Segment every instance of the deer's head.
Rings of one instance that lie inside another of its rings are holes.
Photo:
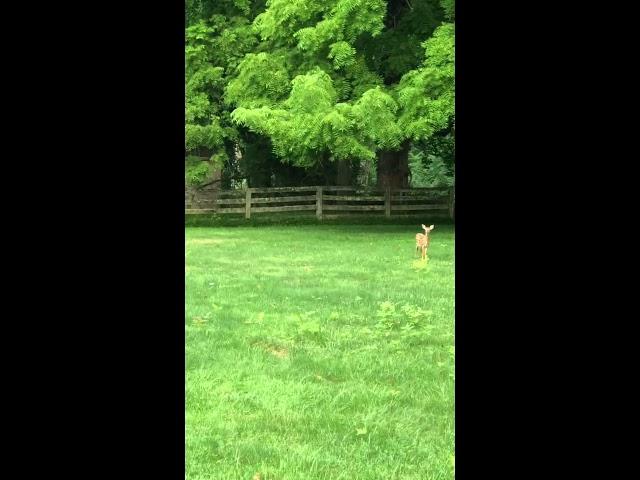
[[[429,225],[431,226],[427,227],[423,224],[422,225],[423,230],[424,228],[425,234],[426,235],[428,235],[430,231],[432,231],[434,229],[434,225]]]

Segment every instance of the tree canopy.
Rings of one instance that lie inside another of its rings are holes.
[[[395,181],[406,182],[408,151],[445,132],[451,132],[455,119],[454,84],[454,2],[450,0],[225,0],[188,0],[186,6],[186,108],[185,147],[187,154],[202,171],[197,159],[207,158],[207,165],[231,165],[237,153],[269,149],[263,155],[276,157],[270,161],[310,171],[332,162],[376,163],[379,171],[400,171]],[[251,149],[251,144],[260,144],[263,148]],[[250,165],[254,159],[246,158],[244,164]]]

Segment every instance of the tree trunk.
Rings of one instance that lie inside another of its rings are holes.
[[[255,188],[271,187],[272,169],[272,153],[268,139],[255,135],[247,135],[249,140],[246,145],[241,162],[243,163],[242,168],[247,179],[248,187]]]
[[[377,166],[377,186],[380,188],[409,188],[409,174],[408,157],[410,146],[410,141],[405,141],[401,146],[400,150],[394,151],[382,151],[378,153]]]
[[[353,170],[352,162],[349,160],[338,160],[337,163],[336,186],[350,186],[352,182]]]

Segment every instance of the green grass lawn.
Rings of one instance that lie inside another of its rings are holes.
[[[435,224],[427,263],[423,263],[415,252],[415,234],[421,232],[419,226],[386,225],[278,226],[186,229],[186,476],[187,480],[400,479],[452,479],[454,467],[454,227]]]

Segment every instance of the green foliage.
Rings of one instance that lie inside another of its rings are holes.
[[[403,135],[401,130],[396,121],[396,113],[398,110],[398,105],[391,95],[381,87],[367,90],[355,103],[353,109],[353,114],[362,135],[368,140],[375,145],[376,149],[394,149],[400,146],[403,139]]]
[[[331,80],[330,76],[320,69],[316,70],[306,75],[301,75],[294,78],[290,95],[288,99],[283,104],[290,112],[303,114],[307,113],[322,112],[333,107],[336,101],[336,93]]]
[[[382,77],[368,68],[366,60],[364,56],[360,55],[356,59],[354,63],[348,65],[345,69],[344,79],[351,89],[347,92],[351,95],[343,100],[351,98],[355,99],[359,98],[368,90],[384,86]]]
[[[256,109],[238,108],[232,113],[232,118],[239,123],[259,133],[269,136],[273,143],[274,150],[280,157],[300,166],[309,166],[318,160],[318,156],[327,148],[337,155],[357,154],[366,149],[356,142],[338,141],[346,136],[341,134],[352,130],[352,124],[340,107],[334,108],[337,96],[330,77],[323,70],[318,69],[307,74],[295,77],[291,84],[291,94],[278,108],[261,107]]]
[[[352,64],[356,53],[356,50],[347,42],[342,41],[334,43],[330,47],[330,51],[328,57],[333,60],[334,65],[335,69],[339,69]]]
[[[445,13],[445,17],[450,21],[455,21],[455,0],[441,0],[441,5]]]
[[[192,186],[198,186],[203,184],[210,176],[213,170],[213,166],[211,162],[203,161],[200,157],[194,156],[188,156],[186,159],[186,165],[185,172],[187,183]]]
[[[214,118],[211,124],[207,125],[187,124],[185,128],[185,147],[187,151],[193,151],[201,147],[209,149],[214,149],[223,145],[223,131],[218,122]]]
[[[192,186],[196,186],[201,185],[208,179],[212,172],[211,166],[205,162],[200,162],[199,164],[188,166],[185,171],[186,173],[187,183]]]
[[[255,47],[257,39],[252,29],[250,19],[243,16],[250,13],[250,2],[245,0],[216,2],[202,0],[187,2],[188,27],[185,32],[185,92],[186,96],[185,111],[185,148],[187,152],[207,152],[215,157],[229,157],[240,136],[236,125],[231,121],[229,107],[223,103],[224,90],[229,81],[230,75],[236,68],[244,56]],[[205,169],[199,166],[188,177],[195,181],[204,175]]]
[[[429,187],[452,186],[454,181],[452,172],[441,157],[424,153],[423,151],[411,151],[409,157],[409,164],[411,172],[411,187]]]
[[[411,186],[416,187],[445,186],[451,186],[454,182],[455,148],[455,140],[452,129],[448,128],[430,137],[427,141],[414,142],[409,155],[409,164],[411,172]]]
[[[433,32],[445,19],[439,0],[388,0],[387,5],[387,14],[385,18],[386,27],[379,36],[369,38],[365,36],[357,42],[358,50],[366,56],[371,67],[383,77],[386,85],[396,84],[402,76],[409,71],[418,67],[424,58],[424,50],[420,43],[432,36]]]
[[[300,60],[295,53],[281,54],[269,53],[249,54],[240,65],[237,77],[230,82],[225,97],[228,102],[237,106],[231,117],[237,123],[272,140],[275,153],[285,161],[309,168],[324,158],[374,160],[379,149],[397,149],[406,138],[416,140],[428,138],[449,122],[453,112],[453,29],[444,24],[423,46],[427,51],[423,66],[406,74],[395,91],[382,88],[382,78],[369,70],[366,58],[359,56],[353,42],[364,33],[374,36],[381,32],[385,9],[383,3],[375,1],[297,2],[275,0],[267,3],[268,9],[256,18],[254,26],[263,39],[305,52],[306,60]],[[294,72],[308,61],[313,53],[319,66],[294,76],[288,88],[287,71]],[[334,62],[331,67],[322,63],[323,54]],[[294,48],[291,36],[299,41]]]
[[[189,153],[203,148],[214,149],[222,146],[224,139],[224,131],[219,122],[217,99],[222,81],[223,68],[210,65],[210,56],[211,40],[214,30],[202,21],[186,29],[186,45],[185,49],[186,63],[186,81],[185,92],[186,96],[185,113],[185,148]],[[195,181],[204,174],[203,168],[196,168],[192,174],[187,172],[188,179]]]
[[[428,187],[430,182],[429,171],[425,162],[425,156],[423,152],[417,152],[413,150],[409,154],[409,166],[411,174],[410,180],[411,182],[411,187],[417,188],[420,187]]]
[[[186,0],[185,5],[186,25],[191,25],[199,20],[208,19],[217,14],[222,13],[231,16],[253,16],[252,12],[264,8],[264,0]]]
[[[266,11],[257,16],[254,25],[263,40],[269,40],[277,43],[293,45],[296,41],[298,49],[314,53],[332,43],[343,41],[351,43],[364,33],[375,36],[381,32],[386,8],[386,1],[380,0],[269,0]]]
[[[225,94],[225,99],[228,104],[233,104],[247,108],[256,108],[273,105],[282,100],[289,90],[289,77],[285,67],[283,57],[263,52],[256,54],[248,54],[238,66],[237,74],[233,80],[229,82]]]
[[[436,156],[442,158],[445,164],[449,167],[453,167],[455,160],[455,137],[452,129],[447,129],[433,136],[426,141],[417,142],[413,145],[418,149],[424,150],[425,154]],[[454,119],[452,119],[452,127],[454,123]]]
[[[409,304],[404,304],[397,309],[395,303],[388,301],[380,303],[376,315],[378,319],[377,327],[383,332],[384,336],[389,336],[395,332],[407,337],[421,337],[428,336],[434,327],[427,322],[429,318],[434,312]]]
[[[374,162],[380,151],[396,149],[408,141],[427,141],[454,121],[454,29],[454,22],[455,4],[452,0],[306,0],[188,0],[186,7],[188,26],[186,30],[186,106],[185,145],[188,152],[206,151],[208,155],[226,151],[232,164],[234,150],[251,150],[249,143],[267,138],[274,153],[282,163],[317,172],[329,161]],[[419,178],[421,165],[432,172],[430,181],[441,181],[444,169],[426,152],[424,158],[414,166]],[[251,173],[251,165],[261,168],[267,163],[246,159],[241,161],[246,172]],[[447,169],[451,169],[448,157],[441,157]],[[360,170],[370,170],[363,162]]]
[[[325,151],[334,159],[351,159],[374,160],[377,148],[395,148],[401,143],[402,134],[395,120],[397,105],[394,99],[380,87],[368,90],[353,104],[337,102],[337,94],[330,76],[320,68],[306,74],[293,79],[290,96],[276,108],[237,108],[231,117],[239,123],[272,139],[275,152],[282,158],[302,166],[312,166]]]
[[[454,24],[444,24],[436,30],[433,37],[424,43],[426,54],[423,66],[404,75],[397,88],[399,105],[403,108],[399,120],[399,124],[405,134],[413,140],[424,140],[430,138],[434,133],[447,127],[454,115],[455,111],[454,36]]]
[[[219,151],[210,158],[208,159],[193,155],[188,155],[185,159],[185,177],[188,185],[195,186],[199,186],[205,183],[210,179],[214,169],[219,169],[228,161],[228,157],[225,151]]]

